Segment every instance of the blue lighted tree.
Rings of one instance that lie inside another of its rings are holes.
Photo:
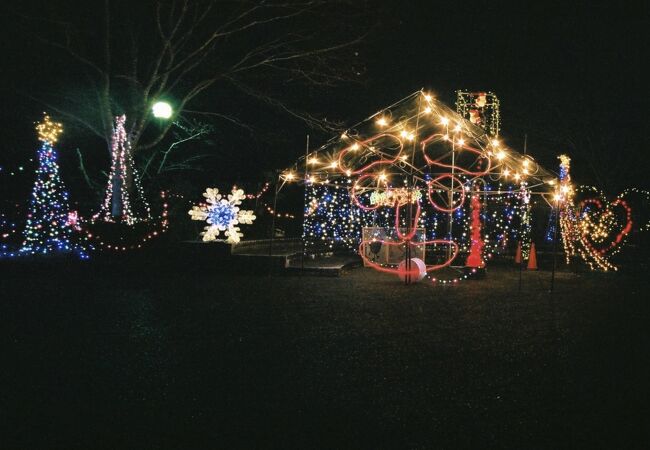
[[[68,202],[68,194],[60,177],[56,150],[53,148],[62,129],[61,123],[52,122],[49,116],[45,115],[43,122],[38,124],[36,128],[42,145],[38,151],[38,165],[25,227],[24,240],[20,253],[25,254],[46,254],[54,252],[73,252],[84,258],[88,257],[83,248],[72,240],[73,229],[70,222]]]

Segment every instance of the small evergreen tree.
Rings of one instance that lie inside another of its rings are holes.
[[[45,115],[43,122],[38,124],[36,128],[42,145],[38,151],[38,167],[36,171],[36,178],[32,191],[31,200],[27,217],[23,244],[20,253],[39,254],[46,254],[54,252],[76,252],[83,258],[87,257],[83,248],[72,241],[73,229],[69,222],[68,194],[59,175],[59,167],[57,161],[57,153],[54,146],[62,129],[61,123],[52,122],[49,116]]]

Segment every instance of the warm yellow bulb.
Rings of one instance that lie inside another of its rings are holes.
[[[442,125],[448,125],[449,123],[449,119],[445,117],[441,117],[440,120]]]
[[[388,123],[386,119],[387,118],[381,117],[375,122],[380,126],[386,126]]]
[[[497,159],[502,160],[503,160],[506,156],[505,152],[501,151],[498,151],[496,154]]]

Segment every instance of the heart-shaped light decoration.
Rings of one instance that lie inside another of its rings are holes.
[[[613,250],[621,244],[632,229],[633,222],[631,209],[625,200],[618,198],[612,202],[602,201],[596,198],[583,200],[579,206],[579,229],[582,236],[582,240],[590,250],[601,255],[604,255]]]

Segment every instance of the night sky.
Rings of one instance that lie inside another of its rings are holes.
[[[580,184],[596,184],[613,195],[627,186],[649,187],[645,174],[648,170],[648,91],[643,70],[650,26],[646,2],[630,2],[626,5],[589,2],[385,2],[366,2],[368,37],[351,51],[358,53],[358,81],[326,90],[283,91],[288,101],[297,108],[351,125],[422,87],[453,107],[456,89],[491,90],[501,98],[502,137],[509,146],[521,151],[527,134],[528,151],[549,169],[556,170],[558,153],[571,154],[575,181]],[[21,195],[32,179],[27,175],[22,185],[17,176],[7,182],[7,172],[23,165],[30,175],[37,144],[32,126],[45,108],[31,97],[65,85],[74,96],[76,69],[36,38],[46,23],[25,19],[23,13],[48,15],[52,8],[78,21],[102,2],[27,2],[22,5],[2,6],[2,53],[1,78],[3,138],[0,144],[0,184],[3,196]],[[329,135],[315,131],[274,109],[251,101],[242,102],[223,86],[207,91],[198,102],[203,110],[234,112],[254,130],[250,131],[219,122],[206,147],[213,155],[205,160],[203,173],[186,175],[202,189],[204,182],[222,180],[248,182],[262,181],[269,171],[288,166],[304,152],[305,134],[311,134],[314,147],[326,141]],[[77,167],[76,147],[85,154],[90,174],[100,180],[109,163],[105,145],[72,125],[59,146],[64,164],[63,173],[74,195],[88,196]]]

